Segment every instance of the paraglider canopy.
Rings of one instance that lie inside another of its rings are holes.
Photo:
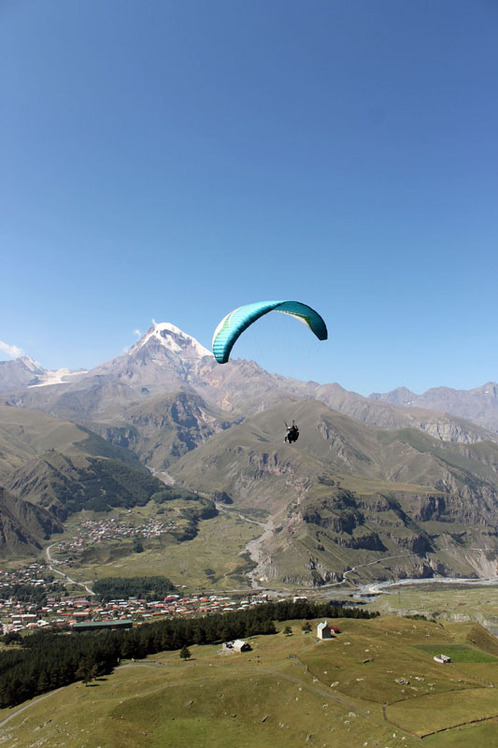
[[[261,317],[272,311],[278,311],[289,315],[298,319],[307,325],[314,334],[321,340],[326,340],[328,336],[326,325],[322,317],[313,309],[307,305],[297,301],[286,300],[251,303],[240,307],[227,314],[219,324],[214,333],[212,346],[214,356],[219,363],[226,363],[229,359],[231,351],[237,339],[247,328]]]

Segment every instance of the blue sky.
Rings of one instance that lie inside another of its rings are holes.
[[[284,375],[335,383],[364,394],[404,385],[417,392],[439,385],[468,389],[497,379],[498,175],[498,4],[493,0],[181,0],[4,0],[0,5],[0,248],[1,254],[0,359],[22,350],[48,368],[88,368],[118,355],[155,321],[170,321],[209,347],[214,326],[232,307],[264,299],[298,299],[316,308],[328,322],[329,340],[321,344],[302,326],[282,315],[270,315],[240,338],[232,354]]]

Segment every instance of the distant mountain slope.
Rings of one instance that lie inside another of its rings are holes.
[[[137,458],[129,451],[112,445],[89,430],[39,412],[9,407],[0,407],[0,485],[5,491],[5,500],[0,506],[0,524],[9,530],[8,537],[4,532],[3,549],[0,537],[0,552],[4,553],[16,546],[17,552],[25,541],[27,549],[35,547],[42,536],[61,529],[60,523],[71,513],[83,508],[104,510],[112,506],[132,506],[146,503],[152,494],[162,489],[164,485],[141,465]],[[18,542],[14,543],[16,521],[19,527]],[[23,517],[27,521],[28,531],[21,521]]]
[[[175,460],[206,441],[214,434],[230,427],[238,420],[232,413],[225,413],[214,406],[209,406],[198,394],[187,392],[176,393],[153,397],[139,404],[123,410],[120,418],[106,424],[96,424],[95,427],[101,436],[112,443],[129,449],[138,456],[143,464],[156,470],[164,470]]]
[[[462,390],[457,390],[446,387],[440,387],[429,389],[425,393],[418,395],[403,387],[398,388],[390,392],[382,394],[376,393],[371,394],[370,398],[378,402],[383,402],[398,406],[429,409],[435,411],[442,411],[462,417],[481,425],[494,432],[498,432],[498,384],[491,382],[468,391]]]
[[[99,456],[94,457],[84,453],[67,455],[52,451],[33,458],[15,471],[5,482],[6,488],[17,496],[47,509],[55,516],[64,521],[71,513],[84,509],[99,511],[105,511],[112,507],[131,507],[145,504],[153,494],[163,488],[163,484],[140,465],[132,466],[119,460]]]
[[[235,509],[254,517],[271,518],[274,528],[260,544],[259,576],[264,580],[277,579],[303,585],[333,580],[350,566],[378,561],[393,556],[401,576],[440,573],[468,574],[496,571],[496,553],[498,546],[498,446],[490,442],[467,445],[445,443],[415,429],[383,430],[363,425],[314,401],[282,404],[217,435],[179,460],[169,469],[177,481],[192,489],[215,496],[223,491],[233,500]],[[282,423],[291,408],[302,430],[298,444],[290,446],[282,442]]]

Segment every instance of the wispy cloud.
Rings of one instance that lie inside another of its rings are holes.
[[[141,337],[141,333],[139,329],[138,328],[133,331],[133,334],[138,337]]]
[[[23,355],[22,349],[15,345],[10,345],[0,340],[0,351],[6,354],[12,358],[17,358]]]

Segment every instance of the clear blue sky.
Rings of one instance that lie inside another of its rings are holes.
[[[214,326],[226,312],[243,303],[268,299],[299,299],[315,307],[327,320],[330,341],[319,343],[304,327],[280,314],[265,318],[237,342],[233,356],[253,359],[269,370],[303,379],[331,382],[364,394],[404,385],[419,393],[438,384],[467,389],[498,379],[498,3],[494,0],[97,0],[2,0],[0,7],[0,240],[1,262],[0,335],[2,360],[21,349],[47,368],[88,368],[118,355],[155,321],[170,321],[209,347]]]

